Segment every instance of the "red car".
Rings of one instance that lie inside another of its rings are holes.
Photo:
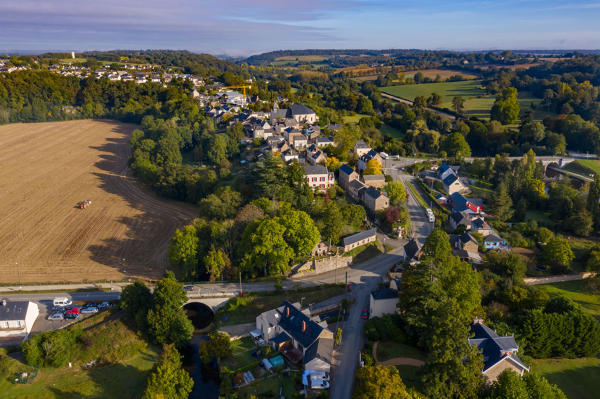
[[[369,316],[368,314],[368,310],[365,308],[364,308],[361,313],[361,318],[365,320],[367,320]]]
[[[81,313],[81,312],[80,308],[76,307],[74,307],[72,308],[67,310],[65,313],[72,313],[77,314]]]

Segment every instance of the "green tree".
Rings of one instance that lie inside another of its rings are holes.
[[[195,273],[198,265],[198,258],[199,240],[196,229],[193,225],[187,225],[182,228],[175,231],[168,249],[168,256],[170,264],[179,268],[186,273],[186,275],[191,276]]]
[[[209,275],[209,281],[215,281],[222,277],[224,271],[232,265],[226,253],[221,249],[211,245],[210,249],[206,255],[203,260],[204,266],[206,271]]]
[[[358,369],[356,373],[356,385],[352,397],[354,399],[417,399],[423,397],[414,391],[407,389],[400,376],[398,370],[394,367],[387,367],[379,366],[366,366]]]
[[[322,235],[325,240],[329,241],[333,244],[337,244],[341,235],[342,229],[344,224],[343,217],[342,213],[336,203],[331,200],[327,205],[323,219],[324,224],[324,228],[322,230]]]
[[[294,251],[296,257],[301,257],[308,256],[320,240],[320,234],[318,229],[308,214],[302,211],[290,209],[282,214],[278,221],[285,227],[284,239]]]
[[[490,205],[490,210],[498,220],[505,221],[511,218],[514,212],[512,200],[508,192],[508,189],[506,183],[502,182],[497,186]]]
[[[221,220],[233,217],[237,212],[238,209],[242,202],[241,194],[228,186],[224,186],[217,189],[214,194],[208,196],[200,201],[199,204],[201,214],[209,218],[219,219]]]
[[[382,174],[382,166],[380,162],[376,159],[371,159],[366,163],[366,167],[363,173],[365,175],[378,175]]]
[[[404,185],[400,182],[396,181],[389,181],[383,188],[389,198],[392,205],[397,206],[405,202],[406,200],[406,193]]]
[[[164,345],[160,361],[156,364],[148,377],[147,385],[142,399],[186,399],[192,390],[194,382],[190,376],[182,367],[181,356],[177,350],[173,345]]]
[[[463,97],[459,96],[455,96],[452,100],[452,108],[457,114],[461,114],[464,108],[464,105],[465,101]]]
[[[223,332],[217,331],[213,331],[208,334],[208,340],[202,341],[199,348],[199,354],[201,359],[206,363],[210,362],[215,357],[219,360],[231,355],[232,351],[230,339],[229,335]]]
[[[565,272],[568,270],[570,263],[574,258],[574,254],[569,243],[566,241],[559,238],[552,238],[544,247],[542,253],[542,259],[555,270]]]
[[[504,124],[511,124],[516,122],[519,116],[520,110],[520,105],[518,101],[518,96],[517,89],[513,87],[505,87],[498,95],[491,110],[491,119],[496,120]]]
[[[147,327],[147,314],[153,305],[153,298],[149,288],[141,281],[137,280],[133,284],[125,286],[121,292],[120,301],[120,306],[125,312],[126,317],[135,322],[138,329],[145,331]]]
[[[153,308],[148,311],[147,318],[149,329],[149,334],[156,343],[163,344],[174,344],[177,346],[181,346],[188,342],[192,337],[194,329],[185,312],[181,309],[187,300],[187,296],[183,288],[183,284],[177,281],[173,273],[168,270],[162,279],[157,282],[153,295]]]
[[[356,229],[360,228],[366,220],[366,213],[365,209],[361,205],[349,204],[345,204],[342,209],[342,213],[343,219],[346,223],[351,225]]]
[[[490,395],[487,397],[490,399],[529,399],[530,397],[527,387],[525,383],[518,374],[511,370],[506,370],[499,376],[497,381],[493,384]]]
[[[556,385],[549,383],[547,379],[535,373],[526,373],[522,378],[526,385],[529,396],[529,399],[567,399],[567,398],[563,391]]]
[[[290,260],[295,256],[294,251],[285,240],[284,235],[287,229],[275,218],[266,218],[250,224],[249,224],[243,235],[241,248],[245,251],[241,263],[242,269],[249,273],[251,273],[262,268],[264,275],[280,275],[288,272]]]
[[[460,159],[471,156],[471,149],[465,138],[462,134],[458,132],[454,132],[445,139],[442,147],[446,152],[448,156],[458,158]]]

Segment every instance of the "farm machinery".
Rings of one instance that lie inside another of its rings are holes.
[[[81,209],[85,209],[91,205],[92,201],[90,200],[86,200],[84,201],[80,201],[77,205],[78,208]]]

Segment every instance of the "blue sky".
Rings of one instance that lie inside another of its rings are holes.
[[[437,0],[406,1],[402,0],[223,0],[211,1],[189,0],[0,0],[0,50],[49,50],[180,49],[217,54],[246,55],[281,49],[332,48],[415,48],[469,50],[482,49],[600,49],[600,1],[512,0],[497,1]]]

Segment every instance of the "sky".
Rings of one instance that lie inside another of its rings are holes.
[[[0,0],[0,51],[73,51],[127,49],[185,49],[196,52],[242,56],[283,49],[339,48],[370,49],[406,48],[467,50],[508,49],[600,49],[600,1],[514,0],[345,0],[212,0]]]

